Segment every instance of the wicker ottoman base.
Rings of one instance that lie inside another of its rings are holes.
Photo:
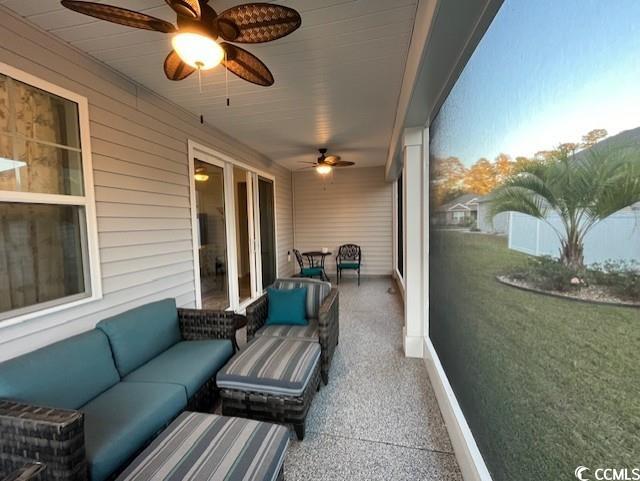
[[[222,415],[233,416],[292,425],[299,440],[303,440],[305,433],[305,421],[314,395],[320,386],[320,363],[318,362],[310,379],[301,396],[278,395],[251,391],[243,391],[226,388],[220,389]]]

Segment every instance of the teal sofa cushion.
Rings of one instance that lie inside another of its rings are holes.
[[[147,444],[152,437],[163,428],[186,407],[187,401],[184,389],[180,385],[170,384],[120,382],[84,406],[79,410],[85,414],[85,435],[86,451],[91,481],[103,481],[119,469],[124,468],[127,461]]]
[[[162,352],[182,340],[178,320],[176,304],[174,299],[165,299],[135,308],[99,322],[97,328],[103,331],[109,339],[117,368],[121,376],[124,377]]]
[[[50,345],[0,364],[0,398],[44,406],[67,409],[77,409],[121,380],[114,364],[107,337],[100,330],[92,330]]]
[[[267,288],[268,304],[268,313],[266,325],[307,325],[306,314],[306,309],[307,287],[299,287],[301,288],[283,289]]]
[[[192,397],[208,379],[214,377],[217,372],[233,355],[233,347],[230,340],[199,340],[197,341],[183,341],[176,344],[127,376],[124,381],[169,383],[184,386],[188,399]]]
[[[357,269],[361,266],[357,263],[343,262],[338,265],[340,269]]]

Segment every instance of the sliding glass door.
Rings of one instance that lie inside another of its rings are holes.
[[[233,167],[233,175],[235,202],[236,250],[237,275],[239,302],[242,303],[254,297],[255,288],[253,289],[255,274],[255,270],[253,267],[253,247],[254,243],[250,221],[252,212],[250,199],[251,197],[251,173],[243,168]]]
[[[194,173],[196,210],[197,214],[196,231],[196,239],[200,271],[199,280],[201,288],[202,308],[219,310],[226,309],[230,306],[229,299],[227,259],[227,243],[225,205],[224,172],[222,167],[196,159]]]
[[[197,305],[203,308],[241,310],[254,299],[263,293],[265,288],[273,283],[277,275],[277,254],[275,220],[275,181],[243,165],[201,152],[192,155],[192,208],[196,277]]]
[[[276,259],[275,212],[274,182],[258,175],[257,180],[257,189],[258,197],[257,201],[258,209],[256,210],[258,219],[260,236],[260,263],[261,272],[260,279],[262,288],[266,288],[275,281],[277,268]]]

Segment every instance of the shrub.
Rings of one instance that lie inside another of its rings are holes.
[[[515,271],[509,273],[508,275],[515,280],[524,281],[541,290],[565,292],[577,290],[586,285],[585,272],[582,270],[569,267],[563,264],[556,259],[547,256],[529,258],[527,264]]]
[[[586,273],[591,283],[608,287],[610,292],[623,299],[635,301],[640,301],[640,263],[634,261],[628,262],[622,261],[608,260],[601,264],[593,264]]]

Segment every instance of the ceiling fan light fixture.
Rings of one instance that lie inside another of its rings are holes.
[[[208,70],[215,67],[221,63],[224,58],[224,51],[220,45],[210,37],[201,34],[189,32],[183,32],[175,35],[172,40],[172,45],[174,50],[185,63],[193,68],[201,70]]]
[[[194,175],[194,180],[198,182],[205,182],[209,180],[209,175],[201,168],[197,168]]]
[[[318,174],[322,175],[326,175],[332,172],[332,167],[328,165],[324,164],[320,164],[316,166],[316,170]]]

